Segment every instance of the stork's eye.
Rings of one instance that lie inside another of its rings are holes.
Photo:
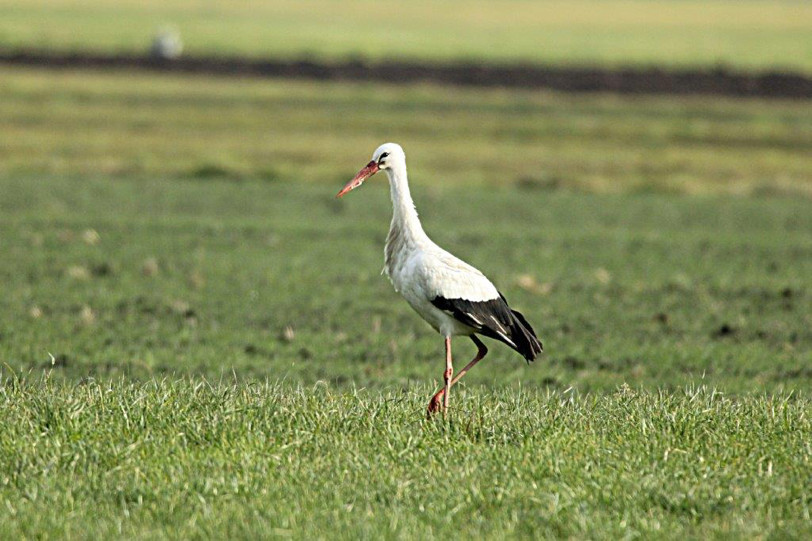
[[[389,153],[387,152],[385,152],[381,154],[379,158],[379,162],[383,160],[384,159],[389,156]]]

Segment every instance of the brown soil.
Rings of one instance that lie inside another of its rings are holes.
[[[225,57],[185,56],[171,61],[135,55],[110,55],[90,53],[59,54],[45,51],[24,50],[20,51],[0,51],[0,64],[61,68],[132,69],[166,72],[294,78],[320,80],[380,81],[394,84],[420,82],[430,82],[468,86],[528,88],[544,88],[572,92],[609,92],[627,94],[723,95],[728,96],[812,99],[812,78],[798,73],[749,73],[732,71],[722,68],[707,70],[669,70],[658,68],[626,68],[554,67],[535,65],[479,64],[471,62],[426,64],[404,61],[371,62],[355,61],[330,63]]]

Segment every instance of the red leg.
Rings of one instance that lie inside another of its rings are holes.
[[[453,374],[453,367],[451,349],[451,341],[450,337],[445,337],[446,361],[446,369],[444,373],[444,393],[443,408],[444,414],[447,409],[449,404],[451,381]]]
[[[486,346],[474,335],[471,335],[472,341],[477,345],[478,351],[474,359],[463,368],[451,382],[437,392],[432,398],[429,404],[427,412],[428,417],[440,410],[441,406],[441,398],[443,401],[443,407],[447,408],[448,389],[455,384],[475,365],[484,358],[488,351]],[[447,363],[450,362],[450,339],[447,339]]]

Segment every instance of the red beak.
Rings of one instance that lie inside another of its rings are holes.
[[[358,172],[352,180],[350,180],[336,196],[337,199],[341,197],[350,191],[358,187],[367,179],[379,171],[378,164],[373,160],[368,163],[365,167]]]

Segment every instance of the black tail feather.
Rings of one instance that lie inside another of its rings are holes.
[[[528,363],[534,361],[537,356],[543,351],[543,346],[532,327],[523,315],[520,312],[510,309],[513,316],[513,325],[511,325],[511,337],[516,345],[515,350],[525,357]]]
[[[464,299],[449,299],[439,296],[431,300],[432,304],[482,335],[501,341],[519,353],[529,362],[533,361],[542,351],[542,345],[531,325],[521,313],[511,309],[507,303],[506,299],[501,295],[497,298],[485,301],[471,301]]]

